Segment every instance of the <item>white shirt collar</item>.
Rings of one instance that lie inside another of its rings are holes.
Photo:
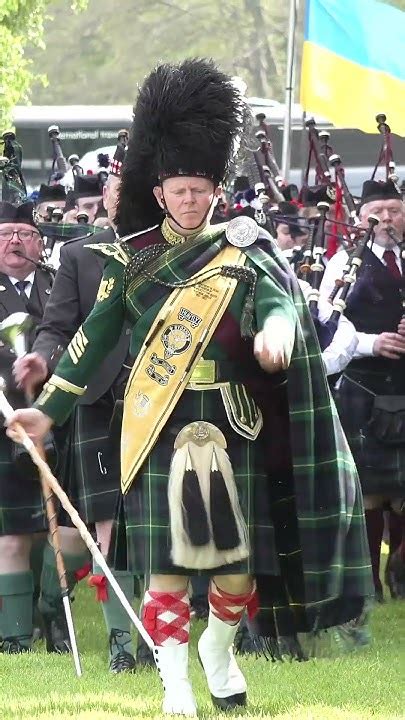
[[[374,243],[372,247],[372,250],[375,255],[381,260],[383,259],[384,252],[387,250],[392,250],[398,259],[400,256],[400,250],[398,246],[399,245],[395,245],[391,248],[386,248],[376,243]]]
[[[28,275],[25,279],[25,281],[26,281],[32,285],[33,285],[35,276],[35,271],[34,271]],[[15,285],[18,281],[19,283],[19,279],[11,276],[9,276],[9,278],[13,285]]]

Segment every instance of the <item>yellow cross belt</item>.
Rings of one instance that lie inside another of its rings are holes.
[[[237,247],[227,246],[201,271],[189,279],[194,283],[192,287],[182,288],[173,291],[156,318],[134,363],[125,392],[121,444],[121,487],[124,494],[128,492],[137,473],[154,446],[159,434],[180,398],[196,364],[201,357],[231,300],[238,280],[217,274],[207,278],[210,271],[223,265],[244,265],[246,257]],[[196,282],[200,275],[202,282]]]

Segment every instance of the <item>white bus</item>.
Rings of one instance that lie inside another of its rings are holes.
[[[131,126],[132,110],[131,105],[107,106],[76,105],[72,106],[16,106],[14,113],[14,123],[18,139],[23,148],[23,170],[28,185],[33,188],[48,180],[52,161],[52,149],[47,130],[50,125],[57,124],[60,129],[60,139],[65,158],[75,152],[81,157],[88,152],[115,146],[119,129]],[[318,129],[328,129],[331,134],[330,142],[335,152],[339,153],[345,166],[348,185],[354,195],[360,195],[362,182],[370,177],[381,145],[381,136],[377,134],[368,134],[352,129],[337,129],[322,118],[315,117]],[[307,162],[307,144],[306,135],[303,131],[303,113],[300,105],[294,103],[292,113],[292,144],[290,181],[300,185],[301,173]],[[251,97],[249,101],[254,114],[265,113],[267,121],[272,127],[271,137],[276,158],[281,166],[282,138],[285,106],[279,103]],[[393,135],[393,148],[400,181],[405,177],[405,143],[403,138]]]

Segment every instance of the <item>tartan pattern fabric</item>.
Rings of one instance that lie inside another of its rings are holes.
[[[189,642],[190,618],[190,601],[187,591],[171,592],[161,592],[149,590],[145,592],[143,607],[143,623],[145,628],[149,633],[156,646],[171,646],[183,644]]]
[[[118,494],[117,472],[113,472],[110,464],[109,443],[109,425],[113,409],[112,398],[105,396],[92,406],[76,405],[67,427],[68,439],[65,451],[64,465],[62,470],[63,486],[73,504],[86,524],[112,519],[114,515]],[[61,521],[69,525],[70,521],[62,508],[61,513]]]
[[[56,238],[56,241],[68,241],[68,240],[81,238],[89,235],[89,242],[91,242],[91,236],[99,232],[102,232],[102,228],[86,224],[70,223],[61,223],[43,222],[38,224],[41,235],[50,238]]]
[[[244,439],[230,427],[219,390],[201,391],[186,390],[175,409],[171,419],[170,429],[166,427],[128,494],[120,497],[121,511],[117,516],[117,522],[111,542],[110,557],[112,564],[120,569],[128,568],[133,574],[171,573],[183,575],[199,572],[173,566],[170,556],[170,534],[168,497],[167,490],[169,469],[176,435],[189,421],[198,419],[205,420],[217,426],[224,433],[227,443],[227,451],[233,467],[240,505],[248,528],[250,545],[254,548],[255,566],[250,558],[243,562],[226,566],[212,573],[270,572],[276,575],[278,566],[274,537],[274,528],[268,515],[267,484],[265,473],[261,468],[265,449],[259,438],[254,442]],[[126,542],[126,556],[121,545]]]
[[[313,323],[295,276],[265,232],[254,245],[246,248],[247,264],[257,271],[255,307],[257,329],[271,314],[283,316],[295,330],[295,342],[291,364],[285,375],[285,384],[274,391],[274,377],[261,371],[254,359],[252,341],[241,342],[239,323],[246,288],[240,285],[204,356],[208,359],[225,358],[243,364],[247,377],[245,385],[263,411],[264,427],[253,454],[248,445],[239,438],[232,458],[242,509],[254,536],[253,562],[242,564],[236,571],[245,571],[249,567],[256,573],[261,604],[282,624],[293,615],[300,628],[323,627],[350,619],[361,609],[364,597],[372,594],[370,566],[361,493],[357,473],[327,385]],[[170,433],[184,399],[191,403],[187,390],[123,504],[127,527],[130,568],[161,568],[168,562],[169,544],[166,484],[173,443]],[[112,257],[105,267],[104,280],[115,279],[114,288],[108,299],[98,304],[83,326],[88,343],[80,361],[74,368],[66,354],[57,368],[57,374],[79,386],[83,386],[97,359],[102,356],[118,337],[124,316],[122,297],[124,262]],[[149,272],[154,265],[162,282],[178,282],[198,271],[218,252],[225,240],[221,230],[219,235],[195,240],[168,250],[163,257],[148,266]],[[126,310],[137,329],[132,336],[131,349],[134,356],[169,291],[155,282],[141,281],[137,277],[130,280],[126,300]],[[75,399],[57,389],[50,397],[39,398],[38,406],[59,422],[69,412]],[[201,418],[214,422],[216,415],[213,407],[205,415],[207,392],[199,395],[204,407],[182,409],[187,422]],[[160,240],[154,231],[134,239],[128,257],[137,249]],[[248,497],[252,500],[246,512],[245,503]],[[169,562],[167,572],[174,572]]]
[[[373,376],[355,371],[349,368],[343,377],[336,395],[336,405],[352,452],[356,463],[364,495],[379,494],[394,498],[403,498],[405,494],[405,446],[391,447],[385,445],[374,437],[368,426],[373,411],[374,393],[369,388],[373,386]],[[377,372],[374,378],[379,378]]]
[[[35,477],[18,478],[12,459],[12,441],[6,436],[5,431],[1,429],[0,434],[0,535],[15,535],[39,532],[47,530],[47,520],[39,481]]]

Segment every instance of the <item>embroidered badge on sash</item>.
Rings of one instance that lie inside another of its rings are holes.
[[[162,335],[162,342],[165,349],[164,356],[166,360],[176,355],[182,354],[184,352],[190,347],[192,340],[192,336],[189,330],[184,325],[178,324],[172,324],[166,328]]]
[[[170,324],[164,331],[161,336],[161,340],[164,348],[164,358],[159,357],[155,351],[151,356],[150,360],[152,364],[146,368],[146,372],[150,378],[162,386],[166,386],[169,381],[169,377],[175,374],[177,367],[168,362],[174,356],[179,355],[187,351],[190,347],[192,343],[192,335],[188,328],[181,324]],[[178,317],[182,316],[191,326],[194,330],[199,324],[202,319],[185,308],[181,308]],[[160,368],[169,374],[163,375],[155,368]]]
[[[192,313],[186,308],[181,307],[179,314],[178,312],[178,317],[179,321],[183,322],[185,321],[189,323],[193,329],[197,328],[200,324],[202,322],[202,318],[197,315]]]
[[[138,391],[135,396],[134,401],[133,409],[133,413],[135,417],[144,417],[148,414],[151,404],[150,398],[144,393]]]

